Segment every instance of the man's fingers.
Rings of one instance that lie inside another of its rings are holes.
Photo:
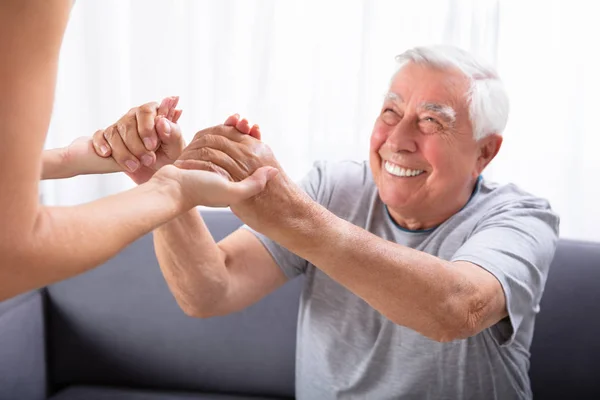
[[[240,119],[240,114],[235,114],[227,118],[224,124],[226,126],[234,126],[239,131],[244,134],[248,134],[258,140],[261,140],[261,134],[259,126],[255,124],[250,127],[249,122],[245,119]]]
[[[177,123],[180,117],[181,117],[182,111],[181,109],[175,109],[173,117],[171,120],[172,122]]]
[[[229,126],[236,126],[239,121],[240,117],[240,115],[236,113],[236,114],[229,116],[226,120],[224,124],[224,125]]]
[[[201,147],[201,148],[190,150],[191,149],[186,150],[185,159],[181,159],[176,161],[175,165],[183,169],[193,169],[197,166],[200,165],[200,169],[204,169],[206,165],[213,165],[227,172],[233,181],[239,181],[248,176],[249,172],[245,166],[220,149],[207,147]],[[188,161],[203,161],[200,164],[196,164]]]
[[[240,132],[234,127],[223,125],[219,125],[204,129],[196,133],[194,137],[193,141],[201,139],[202,137],[210,135],[215,136],[221,136],[225,137],[230,140],[237,142],[244,141],[249,135]]]
[[[166,115],[168,119],[172,121],[174,120],[175,110],[177,105],[179,101],[179,97],[177,96],[172,96],[171,98],[170,107],[169,107],[167,115]]]
[[[249,135],[253,137],[258,140],[261,140],[261,134],[259,125],[256,124],[252,126],[252,127],[250,130]]]
[[[148,103],[141,106],[136,109],[136,115],[137,131],[139,135],[139,139],[147,151],[154,151],[158,146],[158,136],[156,131],[154,122],[160,106],[155,103]],[[131,141],[128,141],[127,145],[131,145]]]
[[[249,169],[249,163],[254,159],[252,151],[252,148],[244,145],[220,135],[206,135],[196,139],[185,148],[179,157],[180,160],[189,159],[198,159],[215,162],[221,158],[221,155],[227,156],[239,165],[244,171],[253,171],[255,168]],[[241,175],[239,180],[246,177],[249,172]],[[238,132],[234,130],[237,135],[246,136]],[[215,150],[219,152],[211,151]]]
[[[158,108],[157,112],[157,116],[165,116],[168,114],[169,108],[171,102],[171,98],[169,97],[165,97],[161,102]]]
[[[164,98],[161,102],[158,108],[157,113],[158,116],[162,116],[169,117],[169,114],[174,112],[173,111],[177,105],[179,100],[179,96],[171,96]]]
[[[104,137],[104,130],[99,130],[94,133],[92,137],[92,141],[93,147],[97,155],[105,158],[111,156],[111,147],[107,141]]]
[[[247,119],[246,118],[242,118],[236,125],[236,129],[242,133],[245,134],[249,134],[250,130],[250,125]]]
[[[196,170],[207,171],[211,172],[216,173],[228,181],[233,182],[233,179],[229,173],[229,172],[217,165],[211,162],[200,160],[191,159],[189,160],[178,160],[173,164],[178,168],[186,170]]]

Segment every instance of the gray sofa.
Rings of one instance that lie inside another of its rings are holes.
[[[0,400],[73,399],[99,400],[184,399],[217,400],[294,398],[294,359],[297,310],[302,279],[298,278],[250,308],[234,315],[204,320],[187,317],[178,307],[163,279],[153,252],[151,235],[147,235],[133,244],[106,264],[90,272],[47,288],[0,303]],[[600,315],[600,244],[562,240],[552,267],[536,328],[532,352],[531,378],[536,399],[600,399],[600,393]],[[203,213],[214,237],[218,240],[239,226],[240,222],[228,211]]]

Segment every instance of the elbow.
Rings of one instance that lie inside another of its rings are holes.
[[[207,319],[219,316],[225,315],[225,313],[220,313],[216,307],[204,305],[202,306],[189,302],[185,302],[178,300],[178,304],[185,315],[192,318],[201,319]]]
[[[481,332],[482,322],[486,307],[480,296],[476,295],[472,295],[464,298],[452,301],[453,304],[449,307],[443,307],[445,312],[443,317],[439,318],[440,323],[436,333],[432,339],[441,343],[445,343],[469,338],[478,334]]]
[[[27,257],[27,253],[15,246],[11,247],[0,246],[0,253],[2,256],[0,259],[0,302],[11,298],[18,295],[42,286],[39,282],[36,282],[35,277],[25,271],[25,269],[31,266],[31,261]]]
[[[471,337],[481,332],[482,320],[486,308],[484,304],[476,294],[469,296],[454,296],[438,303],[438,306],[426,313],[420,314],[426,318],[420,319],[420,324],[415,330],[431,340],[441,343],[446,343]]]
[[[177,302],[180,308],[186,316],[201,319],[206,319],[225,315],[229,313],[225,310],[223,305],[224,301],[224,296],[221,295],[222,291],[212,292],[212,295],[204,296],[189,296],[180,291],[174,294]]]
[[[195,307],[189,307],[191,306],[182,307],[180,304],[180,307],[186,316],[198,319],[207,319],[216,316],[215,314],[210,312],[206,310]]]

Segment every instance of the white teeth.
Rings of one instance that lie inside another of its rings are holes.
[[[385,170],[391,174],[395,176],[404,177],[410,177],[419,175],[425,171],[423,170],[418,170],[406,169],[387,161],[385,161],[384,166]]]

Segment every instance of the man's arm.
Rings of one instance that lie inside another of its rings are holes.
[[[238,230],[219,243],[215,243],[202,218],[196,210],[191,210],[155,230],[154,235],[155,251],[163,274],[174,296],[184,312],[191,316],[204,317],[228,314],[245,308],[258,300],[284,283],[286,278],[268,252],[256,237],[246,230]],[[98,149],[103,145],[111,147],[111,160],[115,159],[118,165],[124,165],[126,160],[136,156],[127,149],[134,147],[136,142],[140,142],[143,134],[139,128],[147,123],[132,124],[126,118],[121,121],[125,128],[120,130],[121,135],[114,135],[108,143],[100,133],[93,136],[93,149]],[[156,128],[161,143],[157,153],[157,164],[169,164],[174,162],[183,150],[180,127],[174,123],[168,123],[169,136],[165,135],[167,126],[159,123]],[[228,118],[224,123],[251,137],[260,140],[260,131],[257,125],[251,126],[246,119],[241,119],[236,115]],[[137,182],[144,182],[144,176],[129,175]],[[171,120],[176,122],[178,113]],[[169,120],[170,113],[164,113]],[[202,130],[197,136],[203,136]]]
[[[275,239],[279,244],[315,265],[319,269],[363,299],[393,322],[411,328],[432,339],[443,342],[472,336],[493,325],[507,316],[506,301],[501,285],[493,275],[477,265],[467,262],[449,262],[428,254],[385,240],[334,215],[310,199],[305,197],[286,205],[290,212],[279,214],[278,223],[256,225],[255,229],[266,228],[260,232]]]
[[[285,283],[287,279],[267,250],[253,233],[240,229],[216,244],[199,213],[195,209],[154,230],[155,251],[164,277],[182,310],[188,315],[203,318],[227,314],[241,310],[256,302]],[[247,120],[235,115],[228,118],[224,124],[228,126],[235,126],[238,131],[260,141],[261,135],[258,125],[250,126]],[[180,135],[178,126],[173,124],[173,132]],[[172,151],[171,157],[177,153]]]
[[[506,301],[500,282],[489,272],[470,262],[448,262],[428,254],[387,241],[337,217],[309,197],[282,172],[258,196],[232,206],[233,212],[252,228],[274,240],[286,249],[310,262],[322,271],[360,297],[392,321],[415,330],[435,340],[445,341],[472,336],[507,316]],[[280,166],[266,145],[232,130],[213,128],[197,136],[183,152],[177,165],[183,168],[205,168],[223,172],[235,181],[242,179],[250,172],[263,165]]]
[[[181,309],[190,316],[206,318],[218,315],[225,315],[246,308],[285,283],[286,278],[269,253],[255,235],[244,229],[237,230],[216,245],[202,218],[195,209],[154,230],[155,251],[163,274]]]

